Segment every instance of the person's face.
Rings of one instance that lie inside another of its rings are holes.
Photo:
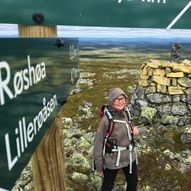
[[[115,100],[114,98],[113,105],[116,109],[117,109],[121,110],[125,107],[127,103],[127,98],[123,95],[118,96]]]

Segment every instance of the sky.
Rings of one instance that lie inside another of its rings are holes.
[[[180,29],[155,29],[135,28],[121,28],[101,27],[90,27],[70,26],[57,26],[58,36],[59,37],[82,37],[80,38],[86,37],[90,37],[95,38],[93,37],[108,38],[124,38],[145,37],[154,37],[165,38],[182,37],[191,38],[191,30],[189,29],[184,29],[186,30]],[[0,37],[18,37],[18,29],[17,25],[13,24],[0,24]]]

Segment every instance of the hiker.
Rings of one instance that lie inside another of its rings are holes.
[[[94,156],[96,175],[103,177],[103,181],[101,191],[111,191],[113,187],[116,176],[119,169],[122,169],[125,175],[127,183],[127,191],[136,191],[137,183],[138,179],[137,174],[137,165],[136,161],[137,157],[134,147],[134,141],[133,136],[139,134],[138,128],[133,126],[132,123],[130,113],[126,106],[128,99],[127,95],[119,88],[115,88],[109,91],[108,98],[108,107],[105,106],[105,115],[101,119],[99,127],[97,131],[96,136],[94,142]]]

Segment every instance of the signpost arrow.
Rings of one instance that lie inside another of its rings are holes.
[[[172,28],[172,27],[182,16],[191,6],[191,0],[184,8],[183,10],[182,8],[182,10],[177,16],[169,25],[167,28],[168,29]]]
[[[0,0],[1,7],[0,8],[0,23],[31,24],[56,25],[65,25],[88,26],[120,27],[150,28],[169,28],[189,29],[191,28],[190,21],[191,13],[189,9],[191,5],[191,0],[119,0],[71,0],[30,0],[26,1],[20,0],[8,0],[10,1]]]

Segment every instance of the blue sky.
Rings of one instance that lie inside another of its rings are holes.
[[[152,29],[124,28],[120,28],[100,27],[89,27],[69,26],[59,26],[57,27],[58,31],[58,36],[61,37],[100,37],[123,38],[144,37],[152,37],[167,38],[180,37],[184,37],[191,38],[191,30],[185,29],[186,30],[180,29],[182,30],[176,29],[169,29],[171,30],[163,29]],[[0,37],[18,37],[18,29],[17,25],[13,24],[0,24]]]

